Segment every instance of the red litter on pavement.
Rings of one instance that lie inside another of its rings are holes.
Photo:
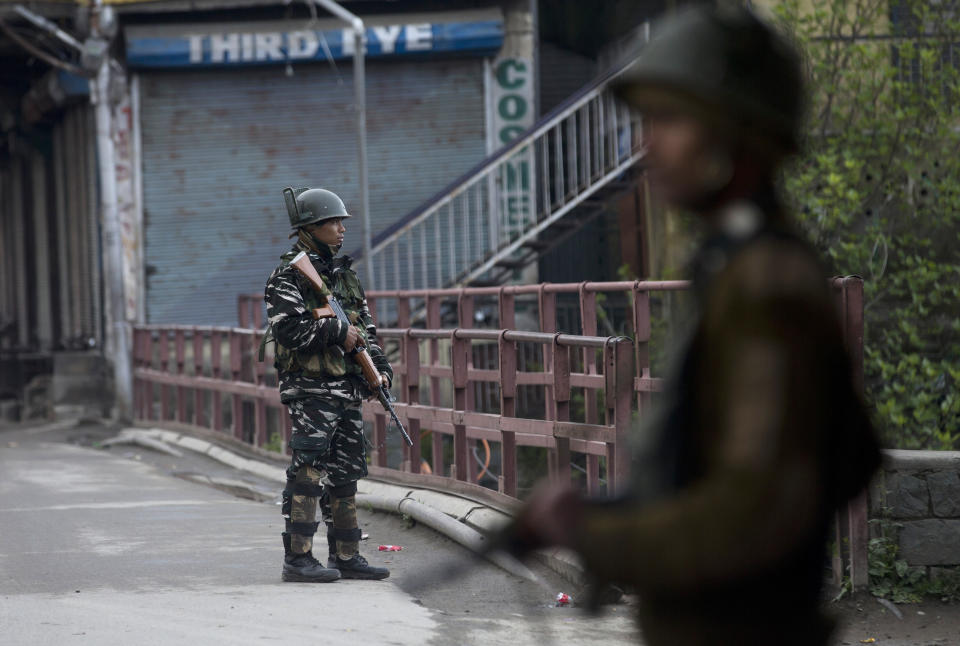
[[[384,551],[397,552],[402,550],[402,547],[398,545],[380,545],[378,548],[379,551]]]
[[[559,607],[570,605],[572,601],[571,597],[566,593],[557,593],[556,602],[556,606]]]

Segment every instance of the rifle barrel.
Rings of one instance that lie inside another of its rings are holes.
[[[408,446],[413,446],[412,440],[404,427],[398,417],[390,402],[389,394],[385,387],[381,386],[378,393],[378,398],[382,405],[390,415],[392,419],[397,426],[403,438]]]

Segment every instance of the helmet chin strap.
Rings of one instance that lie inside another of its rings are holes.
[[[320,243],[313,235],[309,233],[303,228],[299,228],[296,233],[297,233],[298,242],[308,250],[318,254],[320,253],[319,248]]]
[[[321,248],[326,248],[335,256],[343,245],[329,245],[319,240],[303,228],[299,228],[295,233],[290,235],[291,239],[296,234],[299,243],[308,250],[322,256]]]

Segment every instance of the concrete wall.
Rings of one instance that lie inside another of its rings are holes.
[[[928,573],[935,576],[942,568],[960,568],[960,452],[888,450],[884,452],[884,467],[871,488],[870,497],[870,518],[887,518],[900,527],[896,529],[899,545],[899,557],[904,559],[912,566],[921,566],[928,569]],[[876,535],[880,529],[875,526],[871,528],[871,536]]]

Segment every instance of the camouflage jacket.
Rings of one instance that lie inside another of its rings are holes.
[[[645,641],[654,644],[820,644],[827,628],[819,609],[827,529],[832,511],[865,486],[879,462],[878,445],[853,383],[840,325],[824,272],[811,248],[775,223],[774,217],[748,204],[717,213],[718,233],[706,241],[693,265],[700,312],[678,376],[661,395],[668,411],[661,429],[651,429],[655,449],[633,480],[638,491],[622,501],[587,508],[575,540],[588,570],[599,579],[631,583],[643,599],[639,610]],[[651,497],[637,479],[658,466],[666,469],[665,485]]]
[[[267,281],[264,296],[269,324],[268,336],[275,342],[275,363],[278,373],[281,400],[285,402],[302,397],[317,396],[358,400],[370,394],[357,363],[342,350],[348,326],[335,318],[313,319],[311,311],[326,304],[326,297],[331,294],[339,301],[351,323],[359,329],[370,354],[379,371],[392,380],[392,369],[376,339],[376,331],[359,279],[351,267],[352,260],[346,256],[336,257],[334,249],[322,249],[322,255],[303,249],[299,244],[281,257],[282,261]],[[313,265],[322,278],[326,289],[321,295],[288,263],[302,250],[306,251]]]

